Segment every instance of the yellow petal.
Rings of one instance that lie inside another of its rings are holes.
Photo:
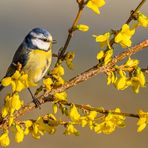
[[[17,79],[15,80],[19,79],[20,75],[21,77],[21,74],[17,69],[16,72],[12,75],[12,79]]]
[[[78,24],[76,28],[81,31],[85,32],[89,30],[89,26],[83,24],[79,24],[79,26]]]
[[[143,131],[146,126],[146,123],[142,124],[138,127],[137,132],[139,132]]]
[[[19,126],[16,126],[17,130],[15,137],[16,142],[19,143],[23,141],[24,137],[24,133],[23,129]]]
[[[10,144],[10,140],[8,134],[8,132],[3,133],[0,137],[0,146],[6,147],[7,146]]]
[[[69,115],[72,121],[78,121],[80,119],[80,115],[75,105],[72,105],[71,109],[70,110]]]
[[[2,78],[1,84],[6,87],[7,85],[8,87],[11,83],[11,79],[12,81],[11,77],[7,77],[3,79]]]
[[[102,50],[98,52],[97,56],[97,60],[101,60],[99,59],[103,58],[104,54],[104,51]]]
[[[126,77],[122,77],[120,78],[116,81],[115,85],[118,90],[124,90],[126,87]]]

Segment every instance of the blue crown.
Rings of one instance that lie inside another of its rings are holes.
[[[32,29],[32,30],[29,34],[32,32],[33,32],[37,34],[42,34],[46,37],[50,36],[50,34],[46,29],[42,28],[36,28]]]

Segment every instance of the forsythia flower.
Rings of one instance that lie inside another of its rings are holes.
[[[79,136],[79,134],[78,130],[74,127],[74,125],[69,123],[69,124],[66,125],[66,129],[64,133],[65,135],[69,135],[73,134],[77,136],[78,134]]]
[[[141,110],[139,112],[139,119],[137,123],[138,127],[137,132],[139,132],[143,131],[146,126],[148,123],[148,112],[145,112]]]
[[[100,43],[100,47],[103,48],[106,46],[108,46],[110,48],[109,42],[110,34],[109,32],[106,33],[102,35],[97,36],[95,35],[92,36],[96,38],[96,42],[99,42]]]
[[[23,102],[21,101],[18,93],[14,93],[11,97],[11,95],[7,95],[5,99],[5,104],[2,110],[2,117],[4,117],[9,113],[12,115],[13,114],[15,110],[19,110],[23,104]]]
[[[97,112],[95,111],[90,111],[89,115],[87,115],[88,118],[93,121],[96,117],[97,116]]]
[[[132,59],[130,57],[124,65],[127,67],[137,67],[139,63],[139,60],[135,59]]]
[[[80,115],[75,105],[72,105],[70,109],[69,115],[72,121],[78,121],[80,119]]]
[[[32,127],[33,123],[31,120],[26,120],[25,122],[24,120],[25,127],[26,127],[24,131],[24,135],[28,135],[30,131],[30,127]]]
[[[64,68],[60,65],[56,66],[52,71],[52,73],[51,71],[52,76],[55,80],[53,85],[55,86],[59,86],[64,84],[64,80],[61,76],[65,75],[64,74]]]
[[[67,93],[66,92],[62,92],[60,93],[55,93],[54,96],[57,100],[67,100]]]
[[[56,66],[52,71],[51,74],[54,75],[60,75],[60,76],[64,75],[64,68],[60,65]]]
[[[53,109],[54,114],[56,114],[58,110],[58,106],[57,103],[54,103],[52,107]]]
[[[80,31],[85,32],[89,30],[89,26],[82,24],[80,24],[75,27]]]
[[[37,139],[39,139],[41,135],[43,135],[47,132],[51,134],[53,134],[55,131],[55,127],[53,126],[51,126],[47,123],[45,123],[42,117],[38,117],[38,119],[33,123],[31,132],[33,137]],[[55,118],[52,114],[52,118],[53,117],[52,119],[53,120],[54,117],[55,120]],[[49,116],[51,116],[50,114]]]
[[[117,80],[115,84],[115,87],[119,90],[123,90],[127,88],[128,87],[127,83],[127,79],[126,76],[123,76],[118,79]]]
[[[139,12],[138,15],[138,21],[139,25],[144,27],[148,27],[148,17],[143,14]]]
[[[104,63],[105,65],[109,63],[107,62],[110,62],[112,58],[113,53],[113,49],[110,49],[106,51],[104,57]]]
[[[22,72],[19,72],[17,69],[16,71],[11,77],[7,77],[3,79],[1,83],[2,83],[2,85],[6,87],[6,86],[11,85],[12,87],[13,93],[15,91],[19,92],[23,90],[21,89],[24,89],[28,87],[30,86],[28,85],[34,85],[36,84],[31,84],[28,79],[28,75]]]
[[[7,146],[10,144],[10,140],[8,135],[8,131],[6,132],[4,132],[0,137],[0,146],[6,147]]]
[[[114,72],[110,72],[106,74],[108,75],[107,78],[107,85],[110,85],[111,83],[115,83],[117,78],[118,77],[116,77]]]
[[[46,89],[51,90],[52,87],[50,86],[54,83],[53,82],[51,78],[47,78],[43,80],[43,84],[45,85]]]
[[[102,59],[104,56],[104,52],[105,51],[101,50],[97,53],[97,58],[96,56],[97,60],[98,60]]]
[[[131,76],[131,80],[130,80],[132,88],[135,93],[139,93],[139,91],[140,87],[144,87],[146,82],[144,74],[139,67],[138,69],[137,67],[135,75],[132,77]]]
[[[103,0],[89,0],[88,4],[87,2],[87,7],[94,11],[95,13],[100,14],[99,8],[104,6],[105,5],[105,1]]]
[[[73,63],[72,63],[75,56],[75,53],[71,51],[70,53],[70,51],[68,52],[67,53],[65,57],[65,60],[67,65],[69,69],[72,69],[73,67]]]
[[[125,23],[122,27],[122,29],[117,35],[115,38],[115,42],[120,44],[123,48],[130,47],[132,43],[131,40],[131,38],[135,32],[135,29],[130,29],[128,25],[126,24]]]
[[[18,125],[16,125],[17,133],[16,131],[15,139],[17,143],[19,143],[23,141],[24,137],[24,132],[22,128]]]
[[[103,122],[100,123],[95,125],[94,127],[94,131],[97,133],[111,134],[114,130],[115,131],[116,128],[119,127],[121,128],[125,126],[124,119],[125,121],[125,116],[121,115],[117,115],[112,113],[110,113],[105,117],[103,118]],[[114,111],[114,112],[119,113],[121,113],[120,109],[118,108],[117,107]]]

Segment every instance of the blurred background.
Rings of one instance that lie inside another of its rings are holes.
[[[44,27],[51,33],[58,43],[53,47],[55,53],[65,42],[67,35],[67,31],[75,17],[77,10],[77,5],[75,0],[44,0],[40,1],[30,0],[0,0],[0,79],[4,76],[8,66],[10,64],[15,51],[26,35],[33,27]],[[101,10],[101,14],[97,15],[86,7],[81,18],[80,23],[90,25],[90,31],[85,33],[76,32],[73,37],[68,49],[74,51],[76,55],[74,62],[75,66],[74,70],[71,71],[66,68],[66,73],[65,78],[66,80],[80,73],[96,64],[96,55],[99,49],[98,45],[92,37],[92,34],[102,34],[113,29],[119,29],[125,22],[129,16],[130,11],[134,9],[140,2],[140,0],[128,1],[130,0],[106,0],[106,5]],[[10,147],[15,148],[24,148],[28,147],[37,148],[42,148],[52,147],[57,148],[62,147],[66,148],[83,147],[87,148],[94,147],[113,148],[117,147],[122,148],[140,148],[138,147],[146,148],[147,144],[148,128],[147,128],[141,133],[137,133],[136,119],[127,118],[127,127],[123,129],[119,129],[110,135],[96,134],[87,128],[84,129],[80,128],[80,136],[64,136],[63,134],[64,128],[58,128],[57,132],[53,135],[45,135],[39,140],[34,140],[31,136],[27,136],[21,144],[15,144],[13,135],[12,138]],[[136,113],[140,108],[148,112],[148,93],[147,88],[142,88],[139,94],[135,94],[129,89],[122,91],[118,91],[112,86],[107,86],[105,76],[101,74],[69,90],[69,101],[84,104],[89,104],[95,106],[102,106],[109,110],[118,107],[124,112]],[[46,105],[43,105],[41,110],[36,109],[28,115],[23,116],[23,119],[34,118],[34,119],[38,116],[47,113],[52,113],[51,105],[47,103]],[[133,38],[133,45],[142,41],[148,37],[148,28],[139,28]],[[140,64],[143,68],[147,66],[148,60],[148,50],[144,50],[133,56],[141,60]],[[31,101],[31,97],[25,90],[21,95],[25,102]],[[6,88],[0,95],[0,106],[2,107],[3,103],[3,99],[8,90]],[[148,15],[148,2],[146,2],[141,10],[146,15]],[[116,46],[116,54],[124,50],[117,46]],[[53,66],[55,61],[53,60]]]

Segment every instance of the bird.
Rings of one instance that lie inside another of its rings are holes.
[[[34,28],[28,33],[16,51],[14,55],[11,63],[4,77],[10,77],[14,74],[17,69],[16,65],[19,63],[20,63],[22,67],[22,71],[27,74],[28,74],[28,78],[31,83],[37,83],[44,77],[48,70],[51,64],[52,58],[52,45],[56,43],[56,40],[53,40],[52,36],[46,29],[42,28]],[[40,103],[38,99],[34,97],[29,87],[28,89],[32,97],[34,104],[35,102],[36,107],[40,107]],[[0,84],[0,91],[5,87]]]

